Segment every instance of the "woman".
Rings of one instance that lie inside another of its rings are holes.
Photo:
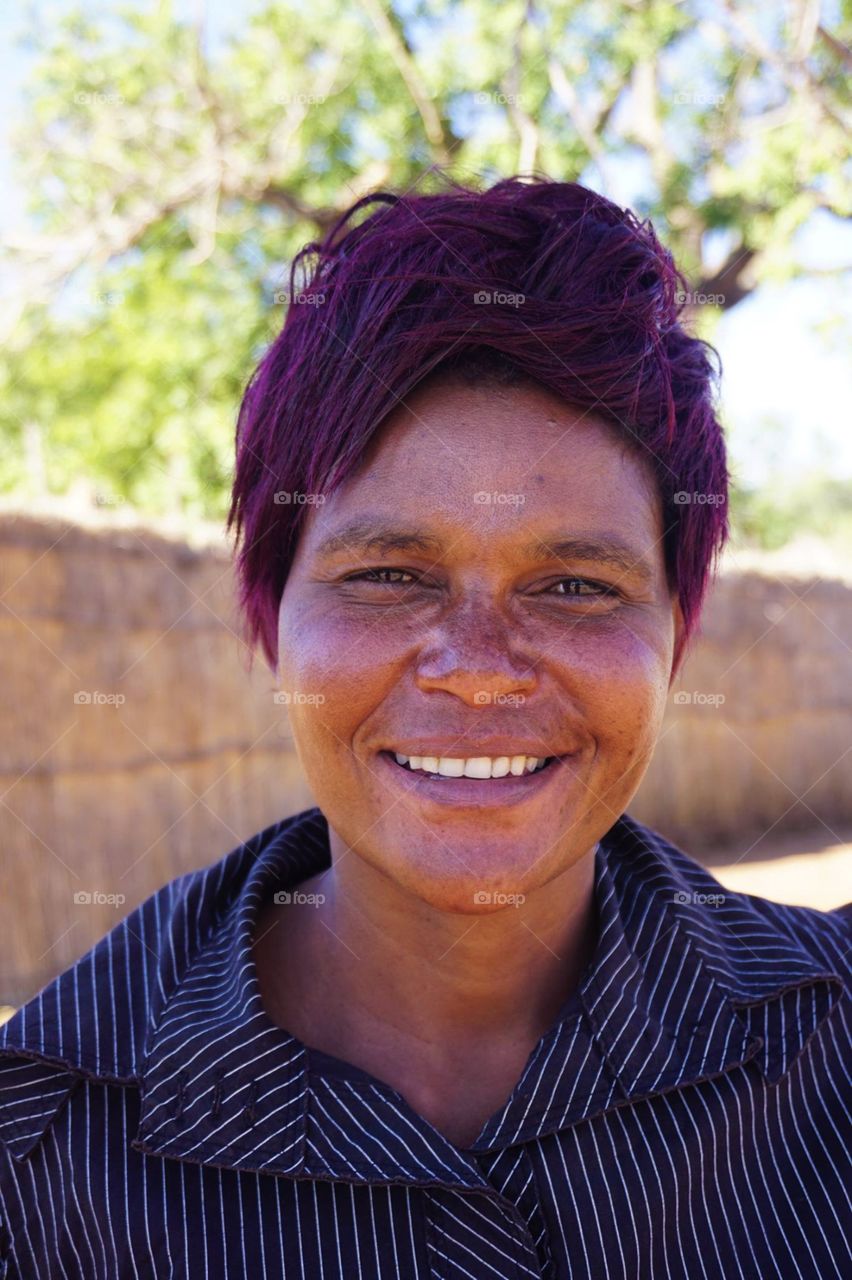
[[[625,813],[645,772],[727,528],[727,470],[707,348],[680,326],[678,294],[685,284],[648,224],[577,184],[504,180],[489,190],[364,199],[293,265],[288,319],[250,384],[240,413],[232,511],[245,629],[275,672],[316,807],[262,831],[215,865],[167,885],[7,1025],[0,1068],[6,1275],[462,1279],[466,1277],[841,1277],[846,1258],[842,1129],[845,939],[840,916],[727,892],[682,851]]]

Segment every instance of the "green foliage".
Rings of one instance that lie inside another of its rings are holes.
[[[26,489],[27,479],[20,466],[23,424],[40,424],[49,491],[62,493],[79,474],[87,475],[106,492],[151,512],[180,511],[214,518],[221,515],[232,468],[234,407],[251,364],[271,336],[275,314],[264,306],[260,287],[246,267],[241,272],[235,259],[218,250],[203,265],[187,264],[185,231],[178,226],[147,233],[135,258],[100,274],[89,317],[65,327],[44,315],[41,328],[13,361],[1,363],[0,431],[11,446],[3,451],[0,480],[4,488]]]
[[[236,410],[243,384],[284,317],[272,295],[287,284],[287,263],[353,199],[379,186],[423,190],[437,184],[436,168],[461,179],[486,181],[521,170],[580,180],[605,191],[624,162],[639,178],[633,206],[651,217],[699,292],[721,290],[704,258],[710,231],[726,236],[734,302],[757,282],[791,273],[790,237],[817,207],[849,215],[848,87],[837,42],[849,37],[840,20],[828,39],[797,7],[707,6],[700,0],[429,0],[311,0],[260,4],[235,37],[208,53],[198,30],[162,2],[83,9],[30,36],[40,51],[15,141],[19,177],[31,194],[27,240],[5,256],[23,302],[0,365],[0,490],[61,492],[81,474],[148,511],[182,511],[219,519],[226,507]],[[40,441],[44,468],[34,462],[33,440]]]
[[[848,557],[852,544],[852,481],[839,479],[824,473],[817,473],[795,483],[776,482],[761,489],[733,486],[731,496],[731,520],[733,537],[740,545],[772,550],[782,547],[800,535],[814,535],[834,545]]]

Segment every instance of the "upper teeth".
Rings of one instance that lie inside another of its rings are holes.
[[[519,755],[511,757],[506,756],[494,758],[484,757],[466,758],[410,757],[395,751],[395,759],[400,765],[408,764],[412,770],[420,770],[448,777],[466,777],[482,779],[502,777],[510,773],[519,776],[543,766],[548,758]]]

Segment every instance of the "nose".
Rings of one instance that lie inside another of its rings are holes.
[[[473,707],[491,703],[508,695],[530,696],[538,681],[538,673],[531,655],[522,651],[516,630],[494,605],[480,599],[456,605],[431,634],[422,648],[415,675],[417,686],[423,691],[441,690],[452,694]]]

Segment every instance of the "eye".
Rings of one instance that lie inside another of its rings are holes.
[[[567,584],[570,587],[585,587],[591,589],[592,595],[606,597],[616,597],[619,593],[605,584],[581,578],[563,578],[553,585],[553,589]],[[556,593],[574,597],[581,597],[587,594],[577,590],[568,590]]]
[[[614,600],[619,598],[619,592],[606,584],[577,577],[567,577],[559,580],[550,587],[543,590],[541,594],[555,593],[565,598],[595,600]],[[369,585],[408,587],[419,584],[426,585],[425,581],[418,575],[410,571],[392,567],[382,566],[359,571],[345,576],[343,582],[362,582]]]
[[[343,581],[363,581],[375,583],[382,585],[408,585],[401,582],[400,576],[391,581],[378,576],[384,574],[393,575],[400,575],[404,578],[414,579],[414,575],[408,571],[392,568],[383,567],[365,570],[346,576]]]

